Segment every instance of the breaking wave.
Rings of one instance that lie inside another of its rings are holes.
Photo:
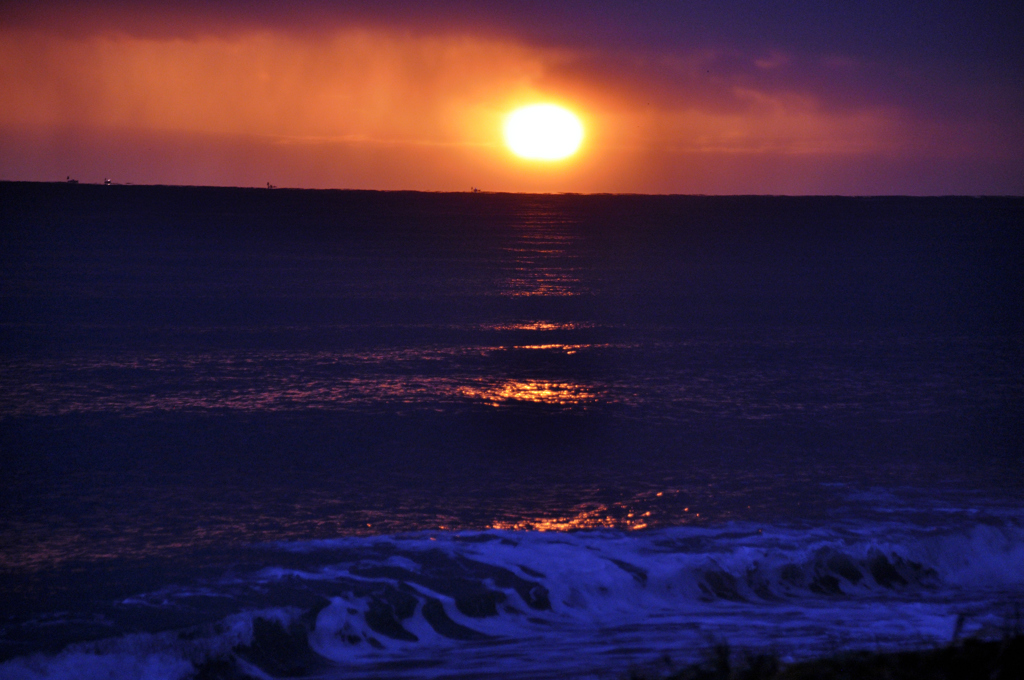
[[[173,586],[124,601],[123,607],[196,607],[203,597],[233,598],[239,611],[216,623],[180,630],[127,634],[106,640],[74,644],[58,654],[20,657],[0,665],[0,678],[116,678],[371,677],[382,672],[389,677],[606,677],[667,653],[680,660],[697,655],[713,639],[728,639],[735,647],[770,648],[793,658],[841,645],[901,646],[946,641],[956,633],[994,635],[1005,621],[1009,608],[1024,599],[1024,529],[1016,519],[953,531],[899,525],[787,528],[735,524],[717,528],[686,527],[627,533],[609,531],[554,533],[501,531],[417,534],[259,545],[266,567],[189,587]],[[249,609],[255,593],[278,606]]]

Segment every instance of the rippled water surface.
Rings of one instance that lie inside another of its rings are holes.
[[[3,184],[0,188],[0,451],[4,469],[0,521],[0,592],[7,618],[0,633],[0,659],[45,651],[35,669],[6,665],[9,677],[58,677],[85,657],[110,660],[85,644],[217,624],[202,653],[168,645],[182,678],[195,674],[194,655],[225,655],[254,637],[253,620],[302,621],[312,651],[336,677],[362,677],[378,664],[409,663],[410,678],[481,673],[474,659],[505,658],[504,672],[524,677],[565,676],[573,667],[557,660],[607,629],[615,643],[592,651],[611,672],[721,633],[753,645],[812,646],[856,630],[822,613],[837,605],[851,622],[879,621],[876,639],[898,644],[941,635],[972,600],[975,630],[997,625],[1001,608],[1024,597],[1010,564],[1022,554],[1022,331],[1024,203],[1018,199],[894,199],[467,195]],[[130,677],[142,651],[120,653],[119,677]],[[533,610],[533,587],[548,593],[549,607]],[[534,643],[539,630],[550,630],[550,649]],[[791,636],[754,627],[760,617]]]

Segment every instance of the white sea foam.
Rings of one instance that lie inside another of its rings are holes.
[[[296,615],[296,610],[278,609],[248,612],[228,617],[216,625],[184,635],[177,631],[154,634],[132,634],[97,642],[74,644],[55,655],[38,654],[14,659],[0,665],[0,680],[183,680],[194,677],[197,665],[207,659],[230,654],[235,647],[250,643],[253,635],[253,621],[258,618],[287,623]]]
[[[205,584],[201,592],[243,585],[287,599],[289,593],[319,593],[322,604],[304,614],[295,608],[243,612],[200,631],[131,635],[101,642],[75,645],[56,655],[15,659],[0,666],[0,678],[189,678],[206,658],[232,659],[257,673],[252,655],[238,651],[239,645],[264,645],[252,631],[257,618],[276,620],[284,629],[304,620],[303,644],[330,664],[317,677],[361,677],[385,668],[389,677],[428,678],[450,675],[524,677],[593,677],[667,654],[678,660],[697,658],[712,640],[725,639],[738,648],[771,649],[790,659],[844,647],[905,647],[949,641],[963,616],[962,634],[995,635],[1015,604],[1024,599],[1024,528],[1012,521],[948,531],[893,523],[838,527],[775,527],[739,523],[715,528],[686,527],[630,533],[608,531],[559,533],[497,531],[398,535],[265,545],[267,563],[281,552],[289,553],[289,567],[267,567],[246,577]],[[181,586],[183,598],[197,588]]]

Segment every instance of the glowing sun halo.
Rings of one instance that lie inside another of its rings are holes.
[[[571,112],[559,106],[551,104],[535,104],[516,109],[505,120],[504,133],[506,143],[513,153],[523,158],[533,160],[558,160],[568,157],[577,151],[583,139],[583,128],[579,119]]]

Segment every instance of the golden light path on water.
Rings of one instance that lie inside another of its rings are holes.
[[[574,514],[564,514],[552,517],[539,516],[525,516],[516,520],[494,522],[489,528],[499,530],[528,531],[559,531],[600,529],[641,530],[650,527],[657,519],[657,502],[662,499],[667,501],[677,498],[681,492],[678,488],[641,493],[630,499],[610,504],[582,504]],[[690,507],[684,507],[682,516],[674,518],[676,522],[699,521],[701,516],[699,512],[690,512]]]
[[[252,512],[229,518],[216,515],[215,503],[184,492],[177,496],[148,499],[150,511],[138,526],[130,526],[127,517],[116,517],[103,534],[83,535],[72,522],[60,529],[11,520],[19,529],[19,538],[7,553],[0,553],[0,568],[32,571],[67,562],[89,562],[115,559],[129,555],[136,557],[160,557],[174,554],[183,549],[205,548],[241,541],[256,543],[302,538],[327,538],[344,535],[363,536],[401,532],[414,523],[423,531],[470,531],[481,530],[557,532],[600,529],[633,531],[672,524],[702,523],[705,519],[696,507],[675,507],[687,493],[679,488],[642,492],[620,501],[606,503],[587,501],[548,515],[524,505],[516,507],[515,519],[498,519],[488,523],[466,524],[454,515],[426,512],[415,502],[410,500],[386,509],[352,508],[330,493],[311,491],[302,502],[290,506],[286,518],[253,507]],[[183,504],[200,503],[207,512],[209,520],[183,533],[162,522],[160,512],[170,504]]]
[[[498,407],[519,404],[535,404],[567,408],[630,402],[629,395],[595,382],[568,377],[529,378],[459,375],[466,363],[482,359],[496,361],[505,356],[529,354],[547,358],[569,357],[590,351],[616,349],[617,344],[549,343],[532,345],[477,346],[421,349],[393,348],[360,352],[273,352],[239,355],[233,352],[214,352],[171,356],[147,355],[98,360],[90,356],[66,357],[59,362],[24,362],[16,366],[0,366],[0,377],[8,387],[0,402],[7,415],[35,416],[101,412],[126,413],[193,411],[258,411],[335,410],[359,405],[459,403]],[[452,375],[438,375],[439,366],[452,366]],[[62,374],[60,391],[52,389],[57,373]],[[357,368],[366,372],[361,377],[350,374]],[[216,390],[209,386],[214,377],[220,383]]]
[[[507,263],[503,269],[503,280],[497,283],[501,295],[509,297],[544,297],[557,298],[578,296],[589,292],[581,281],[577,256],[573,254],[580,237],[570,228],[574,225],[563,222],[564,216],[539,209],[533,209],[522,217],[516,226],[512,242],[502,248]]]
[[[540,380],[509,380],[500,384],[483,387],[464,386],[457,390],[460,395],[496,406],[513,401],[566,406],[596,401],[598,397],[596,391],[591,391],[577,383]]]

